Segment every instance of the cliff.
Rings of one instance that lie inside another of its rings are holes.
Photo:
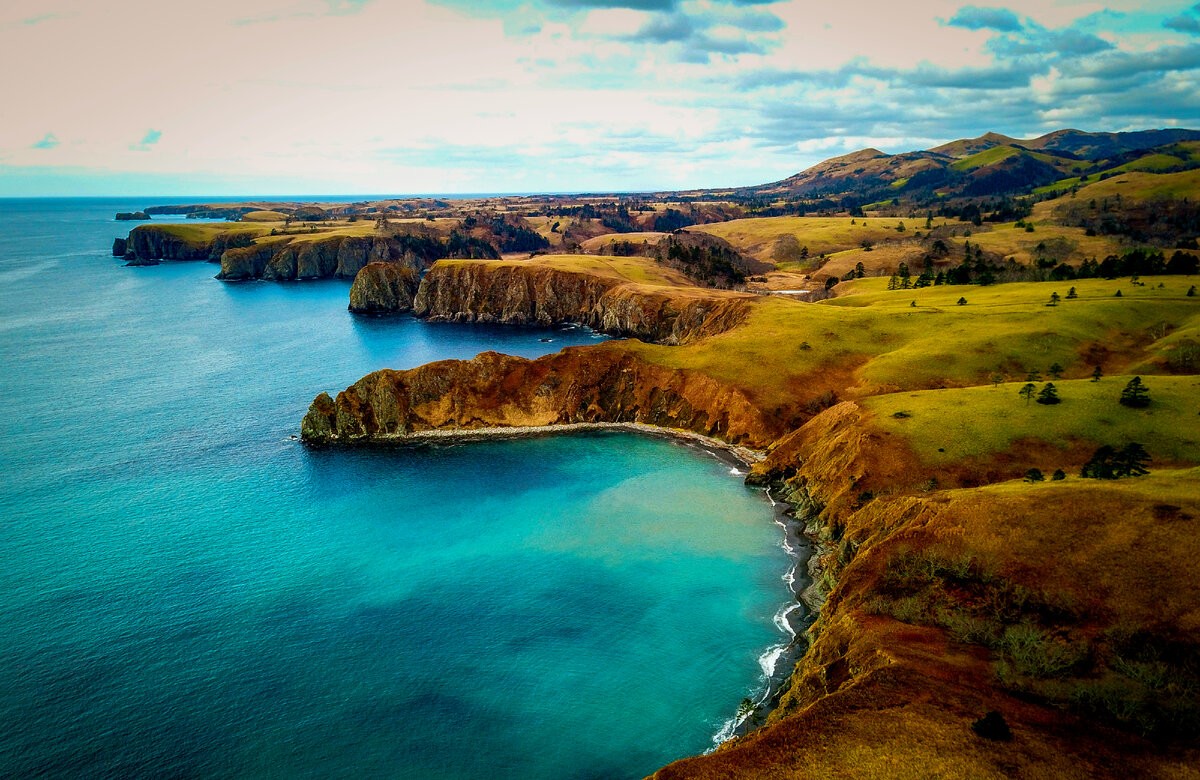
[[[396,263],[372,262],[363,267],[356,275],[350,290],[349,310],[356,313],[373,314],[385,314],[411,311],[419,282],[419,275],[414,269]]]
[[[757,408],[745,394],[699,373],[653,365],[617,349],[575,348],[533,360],[486,352],[469,361],[441,361],[405,371],[381,370],[368,375],[333,398],[324,392],[315,399],[301,424],[301,438],[311,444],[396,443],[421,432],[562,425],[574,423],[629,422],[688,430],[752,448],[760,448],[783,433],[779,422]]]
[[[415,269],[423,267],[426,260],[415,255],[396,239],[376,236],[356,236],[333,235],[295,240],[285,238],[272,241],[267,239],[255,245],[223,253],[220,257],[221,270],[217,278],[225,280],[246,280],[250,279],[287,280],[327,278],[333,277],[351,279],[367,264],[373,262],[399,262]]]
[[[228,249],[250,246],[254,236],[253,232],[223,231],[210,237],[180,230],[172,226],[141,225],[133,229],[125,240],[125,256],[130,265],[153,265],[162,260],[193,261],[217,261]],[[118,245],[114,241],[114,253]]]
[[[627,336],[665,344],[679,344],[724,332],[740,324],[747,316],[752,296],[722,291],[637,284],[619,276],[564,269],[545,264],[445,261],[435,264],[424,277],[412,306],[415,314],[435,321],[482,322],[523,325],[547,325],[566,322],[580,323],[611,335]]]

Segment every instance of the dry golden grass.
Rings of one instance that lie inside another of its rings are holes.
[[[887,217],[883,218],[817,217],[767,217],[735,220],[727,222],[690,227],[690,231],[703,232],[727,240],[740,251],[764,262],[777,262],[776,248],[781,238],[793,236],[801,247],[807,247],[810,257],[858,248],[865,240],[877,245],[887,242],[902,242],[913,236],[915,231],[923,228],[924,220]],[[935,225],[947,224],[958,225],[958,221],[939,219],[934,221]],[[895,230],[901,222],[905,225],[905,232]]]

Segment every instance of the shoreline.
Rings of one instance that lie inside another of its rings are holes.
[[[758,657],[763,683],[761,692],[750,691],[733,715],[725,721],[713,736],[710,752],[763,726],[790,681],[794,666],[808,649],[806,631],[817,615],[822,594],[813,593],[820,578],[815,570],[820,552],[799,504],[772,495],[770,485],[760,488],[770,505],[771,519],[782,531],[781,545],[792,563],[781,577],[791,597],[774,613],[773,622],[785,640],[768,646]],[[499,426],[470,429],[437,429],[350,443],[359,446],[431,446],[461,442],[490,441],[593,432],[624,432],[655,437],[698,448],[732,467],[732,474],[744,478],[748,469],[766,457],[765,452],[733,444],[692,431],[630,422],[591,422],[555,424],[539,426]]]
[[[301,440],[307,446],[414,446],[461,441],[478,441],[529,438],[592,431],[621,431],[695,443],[734,466],[750,467],[766,458],[763,451],[733,444],[689,430],[669,428],[634,422],[583,422],[528,426],[499,426],[468,429],[431,429],[404,434],[328,444],[315,444]]]

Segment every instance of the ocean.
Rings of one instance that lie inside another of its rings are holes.
[[[113,213],[159,204],[159,200],[0,200],[0,387],[6,408],[0,423],[0,776],[143,777],[633,778],[710,747],[744,699],[763,693],[763,660],[786,638],[775,618],[792,597],[783,578],[792,565],[767,497],[745,486],[729,464],[694,446],[652,437],[605,433],[400,449],[310,450],[296,440],[300,419],[318,391],[336,392],[377,367],[404,368],[490,349],[529,357],[600,338],[586,329],[519,329],[355,317],[347,312],[346,281],[222,283],[207,262],[128,268],[108,250],[137,223],[113,222]]]

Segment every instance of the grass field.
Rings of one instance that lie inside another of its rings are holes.
[[[801,247],[807,247],[810,257],[859,248],[864,240],[880,245],[885,242],[901,242],[923,229],[926,219],[908,219],[896,217],[798,217],[786,216],[747,219],[690,227],[691,231],[704,232],[729,241],[737,250],[766,262],[777,262],[776,249],[779,240],[786,236],[793,236]],[[959,225],[958,221],[940,219],[934,220],[934,225]],[[901,222],[906,230],[900,233],[896,229]],[[786,263],[780,267],[787,269]]]
[[[439,264],[470,263],[485,263],[489,266],[534,266],[549,267],[568,272],[583,273],[609,279],[613,279],[651,286],[671,286],[687,290],[696,289],[696,284],[678,271],[662,266],[647,258],[635,257],[616,257],[575,254],[541,255],[525,260],[482,261],[474,260],[440,260]]]
[[[1143,444],[1158,464],[1200,464],[1200,376],[1145,377],[1153,401],[1147,409],[1131,409],[1118,404],[1120,393],[1132,375],[1113,375],[1094,381],[1081,379],[1053,381],[1062,402],[1054,406],[1028,402],[1017,394],[1024,382],[1013,382],[992,386],[887,394],[866,399],[861,403],[874,414],[874,426],[903,438],[927,465],[943,466],[969,458],[981,458],[1010,450],[1017,441],[1038,439],[1065,445],[1077,440],[1093,447],[1105,444],[1122,446],[1133,441]],[[1052,463],[1029,463],[1049,473],[1061,464]]]

